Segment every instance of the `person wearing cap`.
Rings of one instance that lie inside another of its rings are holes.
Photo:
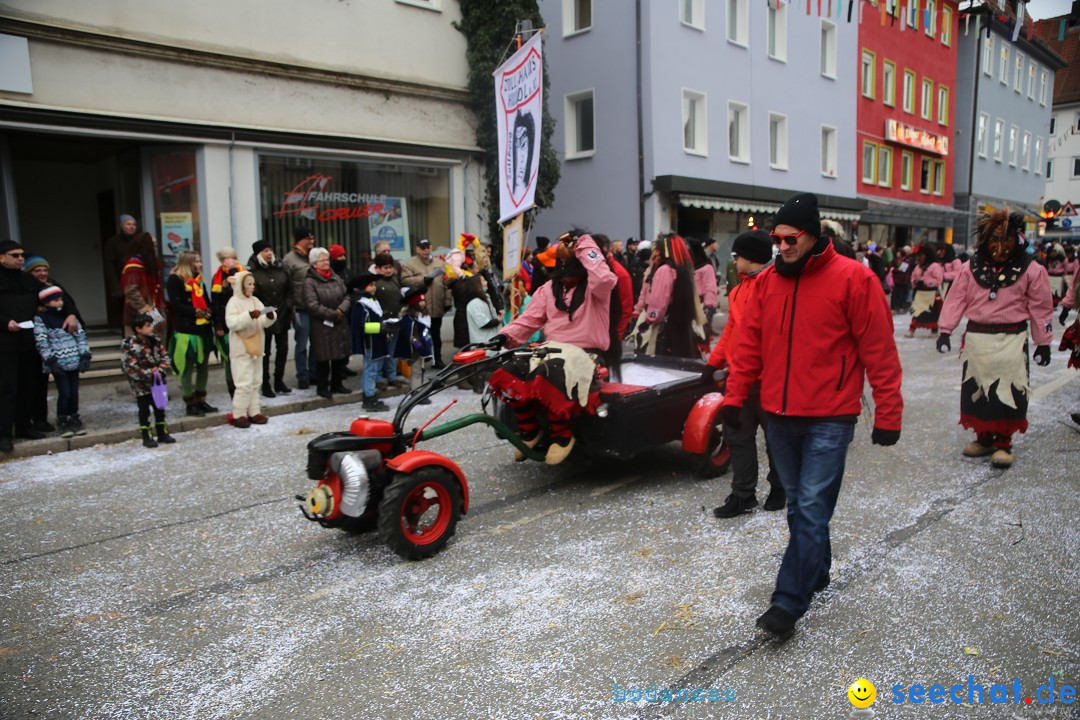
[[[433,342],[430,331],[431,320],[426,308],[426,296],[423,288],[411,287],[403,287],[402,292],[402,311],[398,345],[403,354],[407,354],[410,365],[409,377],[412,391],[416,389],[424,382],[424,371],[427,364],[434,362]],[[419,404],[430,404],[430,399],[424,398]]]
[[[296,370],[297,388],[308,389],[316,374],[316,360],[311,348],[311,320],[303,299],[303,288],[311,266],[308,260],[308,254],[314,245],[314,236],[306,226],[297,226],[293,232],[294,242],[292,248],[283,259],[283,266],[289,274],[292,297],[293,318],[292,323],[295,345],[294,359]]]
[[[26,253],[20,244],[12,240],[1,240],[0,245],[0,452],[12,452],[14,436],[27,439],[39,439],[45,437],[44,433],[34,429],[31,423],[30,410],[32,404],[35,375],[40,373],[39,357],[35,348],[32,323],[38,307],[38,294],[44,287],[36,278],[22,271]]]
[[[38,300],[43,309],[34,318],[34,341],[41,359],[42,376],[52,374],[57,390],[57,422],[61,437],[67,438],[76,435],[85,435],[86,431],[79,416],[79,373],[90,369],[91,353],[83,327],[79,324],[75,333],[70,333],[62,326],[68,311],[64,306],[64,292],[60,287],[53,285],[41,289],[38,294]]]
[[[767,431],[769,416],[761,407],[761,385],[760,380],[751,385],[739,415],[740,428],[725,426],[724,435],[731,450],[732,479],[731,490],[724,503],[712,511],[717,518],[731,518],[757,507],[756,489],[758,476],[757,430],[759,426]],[[741,234],[735,239],[732,249],[732,261],[738,269],[740,282],[730,291],[728,318],[720,338],[710,354],[703,379],[711,384],[715,372],[730,364],[729,354],[735,350],[739,327],[745,323],[743,316],[760,274],[773,260],[773,245],[768,233],[762,230],[751,230]],[[766,440],[766,450],[770,465],[767,477],[770,489],[763,507],[768,512],[785,508],[786,496],[771,458],[771,452]]]
[[[1032,357],[1039,366],[1049,365],[1051,355],[1053,302],[1045,268],[1026,253],[1023,235],[1024,213],[998,210],[979,217],[976,228],[977,243],[974,256],[963,268],[946,298],[938,321],[939,333],[936,345],[940,353],[951,351],[951,334],[966,314],[968,321],[960,351],[963,368],[960,390],[960,425],[976,433],[976,438],[963,449],[963,455],[969,457],[990,457],[995,468],[1009,468],[1013,464],[1012,435],[1026,432],[1030,382],[1027,350],[1029,323],[1031,337],[1036,346]]]
[[[351,301],[344,283],[330,268],[329,251],[321,247],[312,249],[308,254],[310,266],[302,291],[303,306],[310,317],[312,347],[316,360],[316,375],[317,395],[330,399],[333,393],[348,394],[352,391],[344,386],[344,368],[348,361],[351,345],[349,319]]]
[[[894,445],[899,439],[902,419],[901,370],[887,299],[875,275],[859,262],[839,256],[829,241],[822,236],[816,195],[805,193],[790,197],[777,211],[770,237],[780,251],[773,265],[760,273],[743,312],[734,349],[726,355],[730,369],[721,411],[725,425],[740,429],[742,410],[755,384],[760,381],[761,407],[770,416],[766,435],[775,467],[786,494],[789,541],[781,562],[769,609],[757,620],[757,626],[781,641],[790,636],[798,619],[807,611],[813,593],[828,584],[831,561],[829,525],[844,473],[847,452],[862,406],[864,377],[870,380],[875,408],[871,437],[873,444]]]
[[[533,270],[531,280],[531,293],[534,297],[539,288],[551,280],[551,275],[556,265],[556,254],[557,248],[546,243],[542,250],[538,248],[534,255],[532,267]]]
[[[442,346],[442,322],[446,312],[452,307],[452,296],[447,290],[442,264],[435,261],[432,255],[432,242],[424,237],[417,244],[416,255],[401,266],[401,287],[421,290],[425,295],[425,304],[430,323],[430,335],[433,346],[434,368],[439,369],[445,367],[441,354]]]
[[[230,398],[234,395],[235,389],[230,358],[230,333],[225,319],[227,305],[234,292],[234,287],[230,279],[245,269],[239,262],[235,248],[223,247],[216,251],[219,266],[212,277],[210,292],[215,348],[224,367],[226,383]]]
[[[279,394],[289,394],[292,390],[284,383],[284,374],[287,362],[288,344],[289,316],[293,307],[290,277],[280,260],[276,258],[270,243],[260,239],[251,245],[253,252],[246,266],[255,280],[255,295],[265,306],[277,308],[273,322],[265,328],[264,352],[262,358],[263,368],[261,390],[263,397],[272,398]],[[272,344],[276,349],[274,355],[274,368],[271,383],[270,360]]]
[[[362,406],[365,410],[376,411],[388,411],[390,407],[377,396],[377,385],[384,359],[390,358],[390,348],[388,344],[388,329],[382,324],[389,318],[374,295],[377,281],[380,276],[374,273],[363,273],[354,278],[351,297],[353,305],[351,320],[351,350],[364,356],[361,384],[363,397]]]
[[[120,299],[124,296],[121,278],[125,263],[131,255],[132,250],[131,246],[138,233],[138,224],[135,218],[129,214],[121,214],[119,218],[119,228],[117,233],[104,241],[102,249],[107,292],[112,312],[122,311],[123,303]],[[125,319],[125,333],[130,327]]]
[[[140,232],[129,245],[130,254],[125,260],[120,282],[123,290],[125,303],[123,312],[124,332],[131,332],[131,317],[136,313],[148,314],[155,319],[155,331],[163,340],[166,336],[165,301],[161,279],[161,265],[158,256],[156,239],[148,232]]]

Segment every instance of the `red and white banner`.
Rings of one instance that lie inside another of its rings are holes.
[[[537,33],[494,72],[497,111],[500,202],[500,224],[533,207],[538,173],[542,114],[543,71],[541,34]]]

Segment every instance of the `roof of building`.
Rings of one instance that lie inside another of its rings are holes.
[[[1034,21],[1030,15],[1026,15],[1016,41],[1016,45],[1030,54],[1035,53],[1038,59],[1055,71],[1066,64],[1060,53],[1046,40],[1052,29],[1055,39],[1058,32],[1058,23],[1053,20]],[[961,11],[961,15],[970,14],[990,18],[990,24],[993,30],[1011,39],[1016,17],[1015,2],[1004,2],[1000,8],[996,2],[990,4],[984,0],[981,4],[970,6]]]
[[[1055,51],[1065,61],[1066,66],[1056,71],[1054,85],[1053,106],[1080,102],[1080,26],[1067,27],[1063,39],[1059,39],[1061,35],[1061,23],[1065,22],[1068,26],[1069,15],[1064,15],[1041,21],[1038,26],[1039,38]]]

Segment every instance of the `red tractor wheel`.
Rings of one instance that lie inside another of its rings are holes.
[[[710,429],[706,451],[699,461],[698,470],[699,475],[705,478],[713,478],[718,477],[726,473],[729,467],[731,458],[731,451],[724,438],[723,426],[718,415],[715,423]]]
[[[457,479],[444,468],[428,466],[407,474],[399,474],[385,490],[379,508],[378,526],[382,540],[393,550],[406,559],[421,559],[429,557],[440,551],[455,532],[462,505],[461,491]]]

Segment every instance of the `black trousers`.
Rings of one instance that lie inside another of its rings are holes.
[[[0,352],[0,436],[11,437],[14,433],[28,429],[31,423],[31,412],[35,401],[34,394],[37,386],[38,376],[43,377],[40,357],[35,349],[26,350],[6,351]]]
[[[434,362],[438,363],[442,362],[441,352],[442,344],[441,330],[443,319],[442,317],[431,317],[430,333],[432,338]]]
[[[41,372],[34,373],[34,384],[31,408],[30,409],[30,419],[31,423],[43,422],[48,420],[48,407],[47,403],[48,389],[48,381],[49,375]]]
[[[736,430],[724,425],[725,436],[732,452],[731,465],[733,473],[731,495],[735,497],[747,498],[755,496],[758,477],[757,431],[759,426],[764,430],[768,424],[768,414],[761,409],[760,392],[760,382],[756,382],[751,388],[740,412],[741,429]],[[766,444],[766,449],[770,466],[767,478],[771,489],[783,489],[778,475],[772,463],[771,453]]]
[[[155,422],[164,422],[165,418],[165,411],[158,408],[153,404],[151,395],[144,395],[136,398],[139,415],[139,422],[141,427],[148,427],[150,423],[150,419],[151,409],[153,412]]]
[[[272,381],[279,384],[283,382],[288,352],[288,330],[276,334],[266,333],[264,343],[263,368],[263,383],[268,384]],[[272,376],[269,369],[272,342],[276,342],[276,351],[274,355],[274,371]]]
[[[317,361],[316,366],[316,382],[318,391],[328,390],[332,387],[339,387],[343,384],[344,370],[348,362],[348,358],[343,358],[330,361]]]

